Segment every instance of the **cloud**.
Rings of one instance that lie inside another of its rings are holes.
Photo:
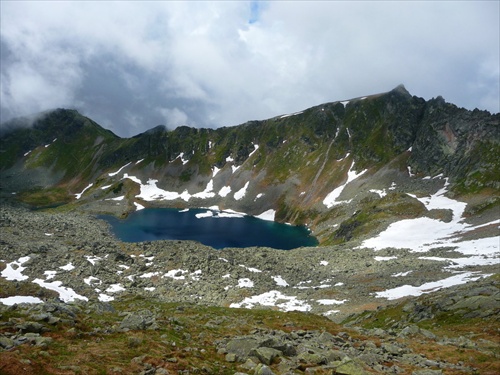
[[[460,2],[262,2],[258,1],[242,2],[20,2],[1,2],[1,40],[1,120],[57,107],[75,108],[121,136],[131,136],[162,123],[172,127],[186,124],[199,127],[227,126],[301,110],[321,103],[386,91],[403,82],[412,94],[428,99],[440,95],[459,106],[499,111],[499,3],[490,1]]]

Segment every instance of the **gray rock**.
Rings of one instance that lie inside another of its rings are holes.
[[[413,370],[412,375],[439,375],[443,374],[442,370],[438,370],[424,369],[426,370],[420,370],[414,371]]]
[[[11,339],[2,335],[0,335],[0,347],[5,349],[9,349],[14,346],[14,340]]]
[[[28,321],[26,322],[15,325],[17,326],[14,327],[24,333],[41,333],[42,331],[46,331],[46,330],[43,324],[36,322]]]
[[[254,349],[258,347],[259,341],[257,338],[251,337],[238,337],[229,341],[226,345],[226,352],[236,354],[240,359],[244,359],[248,357],[250,352]]]
[[[124,318],[120,324],[119,328],[122,330],[143,330],[152,326],[156,321],[154,316],[152,312],[146,309],[145,309],[135,313],[130,313]]]
[[[348,360],[347,358],[342,361],[338,363],[334,363],[333,365],[335,369],[335,374],[344,375],[366,375],[367,373],[364,369],[362,365],[356,362],[349,358]]]
[[[402,353],[402,348],[395,344],[387,343],[383,343],[381,347],[382,347],[383,351],[391,355],[396,356],[397,356]]]
[[[275,375],[275,373],[266,365],[262,364],[258,364],[255,369],[254,371],[254,375]]]
[[[283,353],[280,351],[272,348],[264,347],[260,347],[256,349],[255,349],[250,352],[250,356],[254,356],[255,357],[262,363],[266,365],[271,365],[276,357],[280,357]]]

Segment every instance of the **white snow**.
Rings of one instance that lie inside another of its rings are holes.
[[[180,198],[188,202],[191,196],[186,190],[180,194],[176,192],[170,192],[157,187],[156,183],[159,181],[155,179],[149,179],[146,185],[143,185],[137,178],[133,179],[128,175],[123,178],[129,178],[136,182],[139,181],[140,187],[140,194],[135,197],[140,198],[146,201],[163,200],[174,200]]]
[[[326,316],[327,316],[338,313],[339,312],[341,311],[339,310],[330,310],[326,312],[325,312],[321,315]]]
[[[330,263],[327,261],[322,260],[324,261],[320,261],[320,265],[326,266]]]
[[[62,286],[62,281],[56,281],[48,283],[43,280],[37,278],[32,282],[41,286],[41,287],[55,291],[59,294],[59,298],[65,302],[72,302],[78,299],[88,301],[87,297],[79,295],[71,288]]]
[[[28,303],[36,304],[37,303],[43,303],[43,302],[40,298],[29,296],[10,296],[12,297],[0,298],[0,303],[1,303],[5,305],[11,306],[15,304]]]
[[[274,221],[276,210],[270,209],[266,211],[265,211],[260,214],[255,216],[257,218],[264,220],[270,221]]]
[[[347,181],[343,184],[337,187],[324,198],[323,203],[328,209],[336,205],[351,202],[349,201],[337,201],[337,199],[341,194],[345,187],[351,182],[358,178],[362,175],[367,171],[366,169],[358,173],[354,169],[355,162],[353,161],[347,175]]]
[[[464,241],[457,238],[457,234],[477,229],[464,223],[461,219],[466,206],[464,202],[451,199],[444,196],[448,183],[446,178],[444,187],[429,197],[418,198],[412,195],[416,199],[423,203],[427,209],[446,209],[452,211],[452,220],[448,222],[424,217],[413,219],[408,219],[393,223],[384,231],[377,236],[363,242],[360,246],[377,250],[391,247],[396,248],[407,248],[414,252],[427,252],[434,248],[445,247],[451,247],[456,251],[473,257],[460,259],[450,258],[449,261],[459,262],[460,266],[483,264],[498,264],[500,255],[500,236]]]
[[[45,235],[51,237],[49,236],[53,236],[53,233],[44,233]]]
[[[45,279],[48,280],[49,280],[55,277],[57,273],[57,271],[46,270],[48,271],[44,271],[44,275],[46,275]]]
[[[273,280],[275,281],[278,286],[282,286],[286,287],[290,285],[282,278],[283,277],[279,275],[277,276],[272,276]]]
[[[114,300],[114,297],[106,295],[101,293],[100,295],[99,293],[98,299],[99,301],[104,302],[109,302]]]
[[[187,164],[190,161],[188,160],[183,159],[184,153],[182,152],[173,160],[179,159],[181,160],[183,165]]]
[[[90,277],[84,278],[84,281],[87,285],[91,286],[93,283],[97,283],[99,285],[102,283],[101,280],[96,277],[92,276],[88,276]]]
[[[342,101],[339,103],[343,104],[344,107],[351,101],[347,100],[346,101]]]
[[[303,113],[303,111],[299,111],[301,112],[297,112],[289,114],[282,115],[280,118],[282,119],[288,117],[298,115]]]
[[[148,272],[150,273],[145,273],[139,276],[141,278],[150,278],[156,276],[160,274],[160,272]]]
[[[110,293],[116,293],[122,291],[123,291],[126,289],[119,283],[115,284],[111,284],[105,291],[105,292]]]
[[[204,199],[211,198],[215,196],[215,194],[213,191],[213,179],[211,179],[207,184],[206,189],[205,187],[204,191],[194,194],[193,197],[198,198]]]
[[[21,265],[25,263],[30,259],[29,255],[24,257],[21,257],[16,261],[11,262],[6,264],[6,268],[1,272],[1,276],[10,281],[22,281],[28,279],[29,277],[22,274],[22,272],[27,268]]]
[[[145,206],[142,205],[136,202],[134,202],[134,204],[136,208],[137,211],[144,209],[145,209]]]
[[[144,290],[149,291],[153,291],[157,288],[153,287],[145,287]]]
[[[162,278],[167,277],[169,277],[175,280],[184,280],[185,278],[184,274],[188,273],[188,271],[180,269],[174,269],[169,271],[162,276]]]
[[[410,177],[414,177],[416,175],[412,173],[411,168],[410,166],[407,166],[408,173]]]
[[[254,150],[249,154],[248,158],[249,158],[259,149],[259,145],[255,144],[252,146],[254,146]]]
[[[254,286],[254,282],[247,278],[242,278],[238,280],[238,287],[241,288],[253,288]]]
[[[234,162],[234,159],[230,156],[229,155],[226,159],[226,162]]]
[[[133,181],[134,182],[139,183],[137,184],[142,185],[142,181],[138,178],[134,176],[129,176],[126,172],[123,177],[123,179],[126,179],[127,178]]]
[[[100,257],[89,255],[85,255],[85,258],[93,265],[95,265],[97,261],[102,260],[102,258]]]
[[[138,165],[137,164],[141,163],[144,159],[144,158],[139,160],[134,164]]]
[[[408,275],[413,272],[410,269],[409,271],[397,273],[390,276],[394,277],[403,277]]]
[[[382,198],[387,195],[387,193],[385,189],[381,190],[373,189],[368,190],[373,193],[374,193],[378,194],[380,198]]]
[[[212,173],[212,177],[215,177],[220,170],[220,169],[215,166],[213,166]]]
[[[233,175],[241,166],[236,166],[233,165],[231,166],[232,170]]]
[[[112,177],[118,174],[126,167],[132,163],[130,162],[120,168],[118,171],[110,173],[108,173],[108,176]]]
[[[227,209],[228,210],[220,211],[217,215],[217,217],[222,218],[222,217],[229,218],[242,218],[246,216],[246,214],[244,213],[238,212],[233,210]]]
[[[71,262],[69,263],[68,264],[64,266],[60,266],[59,268],[66,271],[70,271],[74,269],[75,269],[75,265],[74,267]]]
[[[93,183],[90,183],[88,186],[83,189],[81,193],[77,193],[75,194],[76,198],[76,199],[80,199],[82,195],[83,195],[86,190],[93,186]]]
[[[262,271],[256,268],[250,267],[248,267],[244,265],[238,265],[243,268],[244,268],[249,271],[255,273],[261,273]]]
[[[190,274],[191,278],[196,281],[199,281],[202,274],[201,268],[200,270],[197,270]]]
[[[392,300],[408,296],[418,296],[425,293],[429,293],[440,289],[450,287],[456,285],[463,284],[469,281],[473,281],[485,276],[487,275],[473,276],[474,272],[464,272],[438,281],[425,283],[420,286],[405,285],[384,291],[375,293],[376,297],[388,298],[388,300]]]
[[[205,211],[207,212],[195,214],[195,217],[198,218],[202,218],[213,217],[214,215],[215,214],[211,211]]]
[[[120,201],[124,200],[125,196],[118,196],[120,197],[110,198],[106,200]]]
[[[234,199],[236,200],[240,200],[246,195],[246,191],[249,185],[249,181],[247,181],[243,188],[242,188],[238,191],[234,193]]]
[[[232,308],[246,308],[251,309],[257,305],[268,306],[273,306],[277,307],[280,311],[311,311],[311,306],[304,301],[298,300],[296,296],[287,296],[275,290],[271,290],[273,291],[266,292],[262,294],[246,298],[242,302],[238,303],[233,303],[229,306]]]
[[[231,187],[229,186],[225,186],[221,188],[218,194],[218,195],[222,197],[226,197],[231,191]]]
[[[395,256],[376,256],[373,258],[377,261],[387,261],[395,259],[397,259],[397,257]]]
[[[328,299],[321,299],[317,300],[317,302],[322,305],[335,305],[342,304],[348,300],[346,299],[342,300]]]
[[[108,185],[106,185],[101,187],[102,190],[105,190],[112,186],[112,184]]]

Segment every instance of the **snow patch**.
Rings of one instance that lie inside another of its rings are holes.
[[[438,281],[430,282],[417,286],[405,285],[384,291],[375,293],[376,297],[391,300],[397,299],[408,296],[420,296],[421,294],[428,293],[441,289],[477,280],[482,277],[486,277],[488,275],[473,276],[474,272],[465,272]]]
[[[118,174],[126,167],[132,163],[130,162],[120,168],[118,171],[110,173],[108,173],[108,176],[112,177]]]
[[[358,178],[362,175],[367,171],[366,169],[358,173],[353,170],[355,163],[353,160],[350,168],[348,172],[347,180],[344,184],[337,187],[324,198],[323,203],[328,209],[336,205],[344,203],[348,203],[351,201],[337,201],[337,199],[341,194],[346,186],[351,182]]]
[[[238,280],[238,287],[241,288],[253,288],[254,286],[254,282],[247,278],[242,278]]]
[[[89,188],[93,186],[93,183],[90,183],[88,186],[83,189],[81,193],[79,193],[75,194],[76,199],[80,199],[82,195],[83,195],[85,191],[89,189]]]
[[[317,302],[322,305],[335,305],[342,304],[348,300],[346,299],[342,300],[328,299],[321,299],[317,300]]]
[[[242,188],[234,194],[234,199],[236,200],[240,200],[246,195],[246,191],[249,185],[249,181],[247,181],[243,188]]]
[[[67,302],[72,302],[77,299],[81,300],[88,301],[87,297],[79,295],[71,288],[62,286],[62,281],[56,281],[48,283],[41,279],[38,278],[32,281],[44,288],[55,291],[59,293],[59,297],[62,301]]]
[[[255,216],[257,218],[268,221],[274,221],[276,210],[270,209],[260,214]]]
[[[262,294],[246,298],[242,302],[238,303],[233,303],[229,306],[232,308],[244,308],[251,309],[258,305],[265,306],[273,306],[277,307],[280,311],[311,311],[311,306],[304,301],[300,300],[295,296],[287,296],[275,290],[271,290],[273,291],[266,292]]]
[[[22,281],[28,279],[29,277],[22,274],[22,272],[27,268],[21,265],[25,263],[30,259],[29,255],[24,257],[21,257],[16,261],[11,262],[6,264],[6,268],[1,272],[1,276],[10,281]]]
[[[221,188],[218,194],[218,195],[222,197],[226,197],[231,191],[231,187],[229,186],[225,186]]]
[[[0,303],[1,303],[8,306],[16,305],[14,304],[28,303],[32,304],[43,303],[43,302],[40,298],[29,296],[10,296],[12,297],[0,298]]]
[[[286,287],[290,285],[279,275],[277,276],[272,276],[273,279],[279,287],[280,286]]]
[[[387,261],[395,259],[397,259],[397,257],[395,256],[376,256],[373,258],[377,261]]]

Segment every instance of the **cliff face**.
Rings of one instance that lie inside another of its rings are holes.
[[[400,192],[430,192],[437,187],[424,178],[442,174],[451,185],[449,189],[460,195],[488,191],[489,196],[496,196],[500,187],[500,156],[499,115],[477,110],[469,111],[447,103],[440,97],[429,101],[410,95],[402,85],[389,92],[342,102],[327,103],[294,114],[217,129],[200,129],[180,127],[172,131],[160,126],[128,139],[120,138],[75,111],[61,109],[43,114],[32,120],[18,119],[2,125],[0,163],[0,176],[4,193],[16,192],[26,202],[41,205],[62,203],[85,204],[93,211],[108,210],[104,199],[124,195],[128,203],[122,210],[131,211],[138,205],[147,206],[205,207],[215,205],[256,215],[274,209],[276,220],[309,225],[319,230],[322,226],[342,223],[356,211],[367,209],[367,202],[373,206],[374,190],[389,189],[396,181]],[[155,196],[147,196],[146,187],[157,192]],[[330,230],[324,238],[332,238]]]

